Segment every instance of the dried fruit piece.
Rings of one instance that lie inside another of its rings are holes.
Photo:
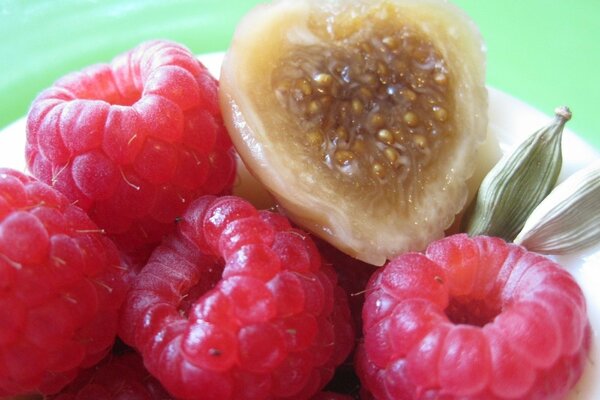
[[[322,262],[316,247],[309,236],[291,226],[283,216],[267,212],[259,212],[246,201],[235,197],[215,197],[207,196],[193,202],[181,219],[179,229],[154,251],[148,263],[137,277],[123,307],[120,333],[124,341],[140,351],[148,369],[175,398],[207,400],[302,398],[307,399],[323,388],[330,379],[336,366],[342,363],[354,346],[354,333],[345,293],[336,283],[335,271]]]
[[[0,397],[32,393],[53,394],[73,380],[81,368],[87,368],[97,363],[108,353],[116,337],[119,310],[129,283],[127,272],[120,260],[117,248],[81,209],[71,204],[67,198],[51,187],[19,172],[0,168]]]
[[[237,149],[248,168],[274,195],[294,221],[348,253],[369,263],[382,264],[386,259],[410,249],[423,249],[431,239],[440,237],[463,206],[468,193],[465,182],[473,172],[475,150],[486,134],[487,93],[484,84],[484,55],[482,42],[474,25],[460,10],[444,1],[419,2],[403,0],[351,1],[281,0],[254,10],[239,25],[222,66],[220,92],[223,115]]]
[[[581,377],[591,345],[591,332],[583,294],[572,275],[548,258],[497,238],[483,236],[470,238],[463,233],[432,243],[424,253],[408,253],[393,260],[384,268],[374,274],[368,285],[363,315],[364,342],[357,350],[357,372],[364,386],[378,399],[419,399],[426,398],[463,399],[562,399]]]
[[[35,176],[61,191],[91,216],[121,248],[131,253],[141,253],[142,260],[162,238],[174,229],[174,221],[192,199],[204,194],[216,194],[229,191],[235,175],[235,161],[231,152],[232,146],[222,122],[217,100],[217,82],[188,49],[176,43],[164,41],[148,41],[117,57],[109,64],[98,64],[63,77],[34,100],[27,118],[27,165]]]

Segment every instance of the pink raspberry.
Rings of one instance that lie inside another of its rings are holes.
[[[124,341],[140,351],[148,369],[175,397],[183,399],[308,399],[322,388],[332,377],[335,367],[345,360],[353,346],[354,338],[349,311],[344,291],[337,285],[335,272],[322,262],[316,246],[306,234],[292,227],[284,217],[267,211],[258,211],[246,201],[235,197],[220,197],[205,196],[193,202],[180,221],[178,231],[155,250],[148,263],[137,277],[124,305],[120,333]]]
[[[0,169],[0,397],[4,396],[37,392],[46,394],[56,392],[72,380],[80,369],[92,366],[104,357],[113,345],[117,331],[119,308],[124,299],[128,284],[127,271],[121,264],[117,249],[83,211],[70,203],[68,199],[50,186],[12,170]]]
[[[142,260],[165,235],[173,230],[175,219],[182,214],[187,204],[200,195],[229,192],[235,175],[235,164],[230,140],[222,122],[217,96],[218,84],[205,67],[184,47],[175,43],[159,40],[146,42],[114,59],[110,64],[95,65],[63,77],[34,100],[27,119],[27,137],[26,154],[27,164],[33,175],[64,193],[70,200],[86,211],[97,224],[107,232],[120,248],[132,253],[140,253]]]
[[[497,238],[485,237],[468,238],[463,233],[432,243],[424,254],[408,253],[393,260],[382,270],[375,273],[369,283],[363,314],[364,344],[357,349],[357,372],[365,388],[377,399],[529,399],[562,399],[581,376],[590,347],[591,332],[582,291],[569,273],[549,259]]]
[[[98,365],[81,373],[72,383],[59,394],[48,398],[48,400],[140,400],[172,400],[158,381],[151,376],[144,367],[142,359],[137,353],[128,352],[120,355],[110,355]]]

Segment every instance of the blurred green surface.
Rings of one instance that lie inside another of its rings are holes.
[[[66,72],[78,69],[92,63],[105,61],[147,39],[166,38],[181,42],[197,53],[225,50],[230,41],[236,24],[245,13],[260,2],[253,0],[175,0],[171,1],[157,0],[0,0],[0,128],[24,115],[36,94]],[[479,25],[488,46],[488,84],[523,100],[549,115],[557,105],[566,104],[572,108],[574,117],[569,127],[600,150],[600,118],[595,108],[600,102],[600,75],[597,71],[600,61],[600,24],[596,21],[600,10],[600,0],[559,1],[555,0],[455,0]]]

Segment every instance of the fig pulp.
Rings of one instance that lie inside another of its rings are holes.
[[[375,265],[406,251],[423,249],[429,242],[440,237],[464,206],[468,192],[466,182],[473,173],[477,148],[485,140],[487,125],[487,100],[484,45],[474,24],[460,9],[442,0],[279,0],[252,10],[239,24],[222,65],[220,87],[221,108],[232,139],[244,163],[255,177],[265,185],[291,219],[350,255]]]

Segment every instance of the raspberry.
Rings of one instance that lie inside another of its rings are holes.
[[[48,398],[48,400],[112,400],[116,399],[123,400],[172,400],[156,379],[151,376],[144,367],[142,359],[137,353],[128,352],[120,355],[110,355],[98,365],[81,373],[72,383],[59,394]]]
[[[253,399],[284,398],[307,399],[319,391],[330,379],[336,366],[344,360],[352,349],[354,338],[349,311],[344,291],[337,285],[335,272],[322,262],[316,246],[306,234],[292,227],[283,216],[264,211],[258,211],[245,200],[229,196],[219,198],[205,196],[192,203],[180,221],[178,230],[155,249],[149,261],[137,277],[123,307],[120,334],[123,340],[141,352],[148,370],[178,399]]]
[[[174,220],[181,215],[189,202],[200,195],[229,192],[235,175],[235,162],[230,141],[222,121],[217,96],[218,84],[205,67],[182,45],[166,41],[149,41],[117,57],[109,64],[100,64],[69,74],[41,93],[34,101],[28,114],[26,154],[27,164],[34,176],[58,189],[85,211],[123,249],[144,259],[163,237],[174,229]]]
[[[359,346],[356,359],[358,374],[364,386],[378,399],[415,399],[420,398],[467,399],[562,399],[581,376],[590,347],[591,335],[583,294],[571,275],[552,260],[496,238],[486,237],[469,238],[462,233],[431,244],[424,254],[410,253],[398,257],[373,275],[368,285],[363,314],[364,345]]]
[[[67,198],[51,187],[19,172],[0,168],[0,396],[39,392],[46,394],[56,392],[73,379],[79,370],[95,364],[107,354],[113,344],[117,331],[119,308],[124,299],[128,284],[128,274],[121,264],[116,247],[98,228],[83,211],[70,203]]]

